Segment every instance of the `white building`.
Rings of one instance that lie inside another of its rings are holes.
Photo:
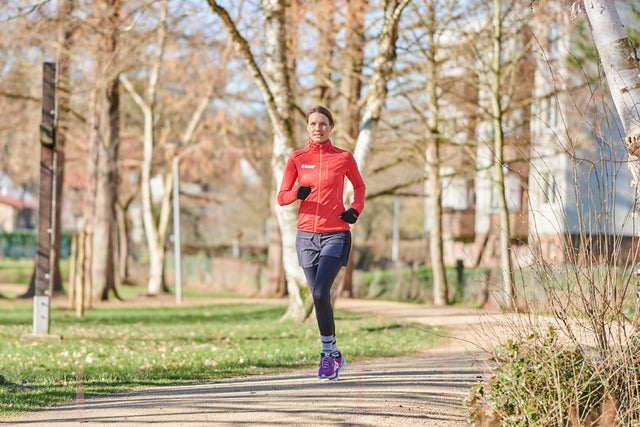
[[[16,185],[10,177],[2,172],[0,172],[0,232],[11,232],[17,229],[32,229],[36,227],[37,220],[36,216],[37,202],[35,198],[24,190]]]
[[[539,260],[552,263],[568,261],[576,254],[610,258],[615,253],[623,257],[636,247],[640,221],[633,212],[634,191],[627,166],[626,149],[615,109],[611,108],[607,88],[585,83],[584,72],[568,65],[573,53],[570,46],[578,33],[565,4],[559,4],[554,12],[552,3],[547,2],[532,22],[507,43],[503,53],[505,58],[513,57],[529,43],[535,46],[531,53],[521,57],[510,103],[522,103],[522,108],[510,110],[504,118],[505,136],[504,161],[505,184],[515,265],[524,266]],[[499,240],[501,231],[495,195],[492,123],[481,121],[466,138],[477,142],[475,168],[471,171],[468,164],[458,159],[443,165],[443,223],[446,264],[452,264],[461,259],[467,265],[497,266],[500,262]],[[465,98],[476,100],[476,104],[488,108],[487,84],[468,84],[457,91]],[[478,17],[466,28],[490,28],[487,18]],[[461,67],[448,65],[448,77],[459,79]],[[461,113],[461,108],[454,101],[449,116]],[[453,43],[464,43],[464,38],[450,37]],[[594,70],[598,64],[585,64]]]

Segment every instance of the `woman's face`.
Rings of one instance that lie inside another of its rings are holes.
[[[316,143],[325,143],[329,138],[329,136],[333,128],[328,117],[321,113],[313,112],[309,117],[307,121],[307,129],[311,140]]]

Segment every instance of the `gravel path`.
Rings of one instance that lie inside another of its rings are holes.
[[[436,307],[392,302],[339,299],[336,304],[337,308],[357,312],[367,312],[446,328],[450,335],[445,345],[421,354],[401,357],[375,359],[352,362],[343,370],[339,381],[317,381],[316,370],[307,368],[274,375],[265,375],[188,385],[158,387],[96,399],[82,400],[0,420],[0,424],[18,425],[29,424],[46,426],[59,425],[130,425],[159,424],[175,426],[233,426],[244,425],[267,426],[466,426],[469,410],[462,403],[471,386],[487,374],[486,366],[487,354],[484,350],[506,339],[501,316],[453,307]]]

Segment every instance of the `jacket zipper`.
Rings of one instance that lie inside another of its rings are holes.
[[[321,189],[322,175],[322,165],[323,161],[322,157],[322,150],[320,150],[319,172],[318,185],[317,197],[316,210],[314,224],[314,232],[317,232],[318,218],[320,202]]]

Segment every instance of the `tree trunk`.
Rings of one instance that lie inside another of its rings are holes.
[[[287,0],[289,4],[285,9],[284,22],[286,26],[285,37],[285,41],[286,45],[285,54],[286,67],[288,79],[288,90],[293,97],[290,101],[292,105],[296,103],[295,97],[296,95],[296,70],[299,47],[298,36],[298,22],[302,19],[301,15],[302,11],[301,4],[302,0]]]
[[[274,203],[270,203],[270,223],[268,247],[267,269],[265,281],[265,287],[261,290],[261,295],[269,297],[278,296],[284,296],[286,289],[286,282],[283,264],[282,247],[282,240],[280,232]],[[270,200],[275,200],[275,191],[272,190]]]
[[[128,283],[128,272],[129,244],[129,228],[126,216],[127,214],[127,209],[118,203],[116,206],[116,211],[117,233],[118,237],[117,241],[118,245],[117,244],[118,263],[117,265],[118,271],[117,281],[119,285]]]
[[[280,0],[262,0],[264,17],[266,54],[265,73],[269,82],[269,90],[273,98],[275,109],[271,108],[270,114],[271,120],[274,125],[274,141],[272,157],[272,164],[276,183],[281,182],[288,156],[294,147],[293,114],[292,96],[289,71],[287,65],[286,44],[286,1]],[[301,320],[308,316],[312,302],[308,295],[306,280],[302,271],[298,265],[295,244],[297,229],[297,212],[296,205],[291,205],[284,207],[275,207],[283,242],[283,263],[285,274],[287,278],[287,288],[289,296],[289,303],[285,318]]]
[[[365,14],[368,4],[368,0],[351,0],[348,5],[345,25],[346,29],[346,47],[343,53],[344,63],[342,71],[342,78],[340,82],[339,99],[338,105],[340,114],[337,123],[337,133],[341,140],[341,145],[352,151],[359,133],[360,111],[359,105],[361,100],[362,84],[361,74],[363,67],[365,40],[364,34]],[[355,244],[356,236],[354,235],[352,241],[351,255],[343,274],[340,279],[337,296],[353,297],[353,273],[355,266],[353,249]]]
[[[110,291],[115,292],[115,262],[114,258],[115,208],[118,186],[117,162],[119,145],[119,84],[117,78],[111,79],[107,77],[111,68],[103,64],[113,63],[117,47],[117,30],[119,23],[120,0],[104,0],[96,4],[96,12],[102,28],[108,29],[101,38],[100,45],[104,47],[103,55],[99,55],[97,70],[97,84],[96,137],[95,141],[97,153],[95,192],[92,234],[93,246],[91,277],[93,285],[91,299],[106,299]]]
[[[640,190],[640,76],[638,55],[627,36],[613,0],[584,0],[583,4],[590,26],[595,45],[599,55],[613,101],[624,128],[629,158],[628,166],[633,178],[631,185]],[[638,209],[638,200],[636,200],[636,209]]]
[[[238,31],[227,11],[213,0],[208,0],[210,7],[222,20],[230,35],[236,50],[245,63],[263,97],[274,133],[273,148],[271,160],[275,183],[281,183],[287,159],[294,146],[292,94],[290,80],[290,69],[286,52],[286,15],[287,0],[262,0],[262,7],[265,30],[264,37],[266,59],[263,73],[259,67],[247,41]],[[275,207],[282,240],[283,264],[289,297],[289,305],[284,317],[299,320],[306,319],[312,306],[304,275],[298,265],[295,244],[297,218],[296,205]]]
[[[338,98],[339,116],[336,125],[336,129],[342,145],[352,150],[359,132],[360,109],[362,86],[362,73],[364,57],[365,41],[364,31],[365,17],[368,0],[351,0],[348,5],[345,25],[346,29],[346,46],[342,54],[343,60],[342,77],[340,81]]]
[[[316,2],[317,6],[315,17],[318,34],[316,42],[317,46],[315,53],[315,58],[316,64],[314,89],[312,95],[314,102],[326,106],[330,105],[331,95],[330,85],[332,68],[331,67],[331,60],[335,46],[335,25],[334,21],[336,12],[336,2],[333,0],[321,0]]]
[[[370,163],[370,159],[374,148],[375,134],[380,117],[387,96],[387,82],[392,73],[395,59],[399,20],[404,9],[410,0],[396,1],[385,1],[384,20],[381,34],[378,40],[378,52],[374,61],[373,73],[369,80],[369,90],[359,128],[359,132],[354,151],[354,155],[362,176],[366,178]],[[348,198],[352,194],[346,194]]]
[[[440,306],[448,305],[448,288],[446,278],[443,253],[442,204],[442,188],[440,172],[440,164],[439,160],[440,152],[439,148],[438,135],[432,135],[427,150],[427,166],[429,193],[431,200],[429,213],[429,217],[431,227],[429,237],[429,253],[430,261],[433,273],[433,301],[435,305]]]
[[[517,298],[511,258],[510,231],[508,208],[506,200],[504,173],[504,141],[503,114],[501,100],[501,66],[502,32],[503,19],[502,14],[502,0],[494,0],[493,7],[493,53],[491,91],[491,104],[494,145],[494,173],[495,183],[497,187],[498,207],[500,214],[500,244],[502,277],[507,307],[513,310],[517,308]]]
[[[100,129],[102,143],[98,145],[98,169],[96,187],[93,235],[94,242],[92,280],[94,285],[92,298],[98,298],[105,299],[110,291],[115,291],[115,265],[114,252],[115,246],[114,237],[116,221],[115,216],[115,203],[117,192],[117,161],[119,141],[119,109],[118,86],[117,81],[111,81],[101,96]]]
[[[84,255],[78,262],[82,264],[80,267],[84,273],[82,276],[83,283],[83,289],[90,287],[87,283],[91,281],[91,258],[85,255],[91,252],[88,249],[92,238],[95,208],[95,202],[98,162],[98,149],[97,112],[98,108],[97,104],[98,94],[98,90],[94,88],[91,93],[90,108],[90,119],[88,125],[88,143],[89,147],[87,160],[85,189],[83,195],[83,229],[85,238],[82,241],[82,250]],[[86,293],[83,297],[90,299]],[[95,71],[97,81],[97,71]]]
[[[166,207],[167,203],[163,199],[163,207],[161,211],[160,226],[156,222],[153,210],[151,190],[152,164],[155,141],[154,134],[155,117],[154,110],[159,76],[165,48],[167,32],[167,13],[168,1],[164,0],[160,4],[159,28],[157,34],[157,42],[155,46],[155,52],[144,97],[138,94],[131,83],[125,75],[119,75],[120,81],[141,110],[143,115],[143,158],[141,169],[140,191],[141,193],[143,225],[149,254],[149,278],[147,289],[148,295],[157,295],[162,291],[165,250],[164,245],[165,237],[164,232],[168,223],[168,212]],[[173,179],[165,179],[165,192],[171,194]],[[166,193],[164,199],[168,199],[169,197]]]
[[[62,216],[64,179],[65,151],[66,139],[69,127],[70,111],[69,99],[70,95],[70,50],[72,46],[72,40],[75,29],[69,22],[69,18],[73,13],[75,5],[73,0],[61,0],[59,4],[59,18],[66,24],[60,25],[58,39],[61,44],[58,54],[58,115],[56,133],[56,181],[55,227],[54,256],[53,263],[54,269],[53,294],[63,292],[62,281],[59,267],[62,224],[61,220]]]
[[[435,31],[435,9],[433,0],[430,0],[427,5],[427,37],[428,41],[427,64],[427,76],[428,108],[428,127],[426,160],[428,179],[430,186],[431,203],[429,212],[431,228],[429,240],[429,252],[433,275],[433,290],[434,304],[438,306],[448,305],[448,290],[443,256],[442,203],[442,186],[440,172],[441,159],[440,152],[441,138],[439,128],[438,84]]]

